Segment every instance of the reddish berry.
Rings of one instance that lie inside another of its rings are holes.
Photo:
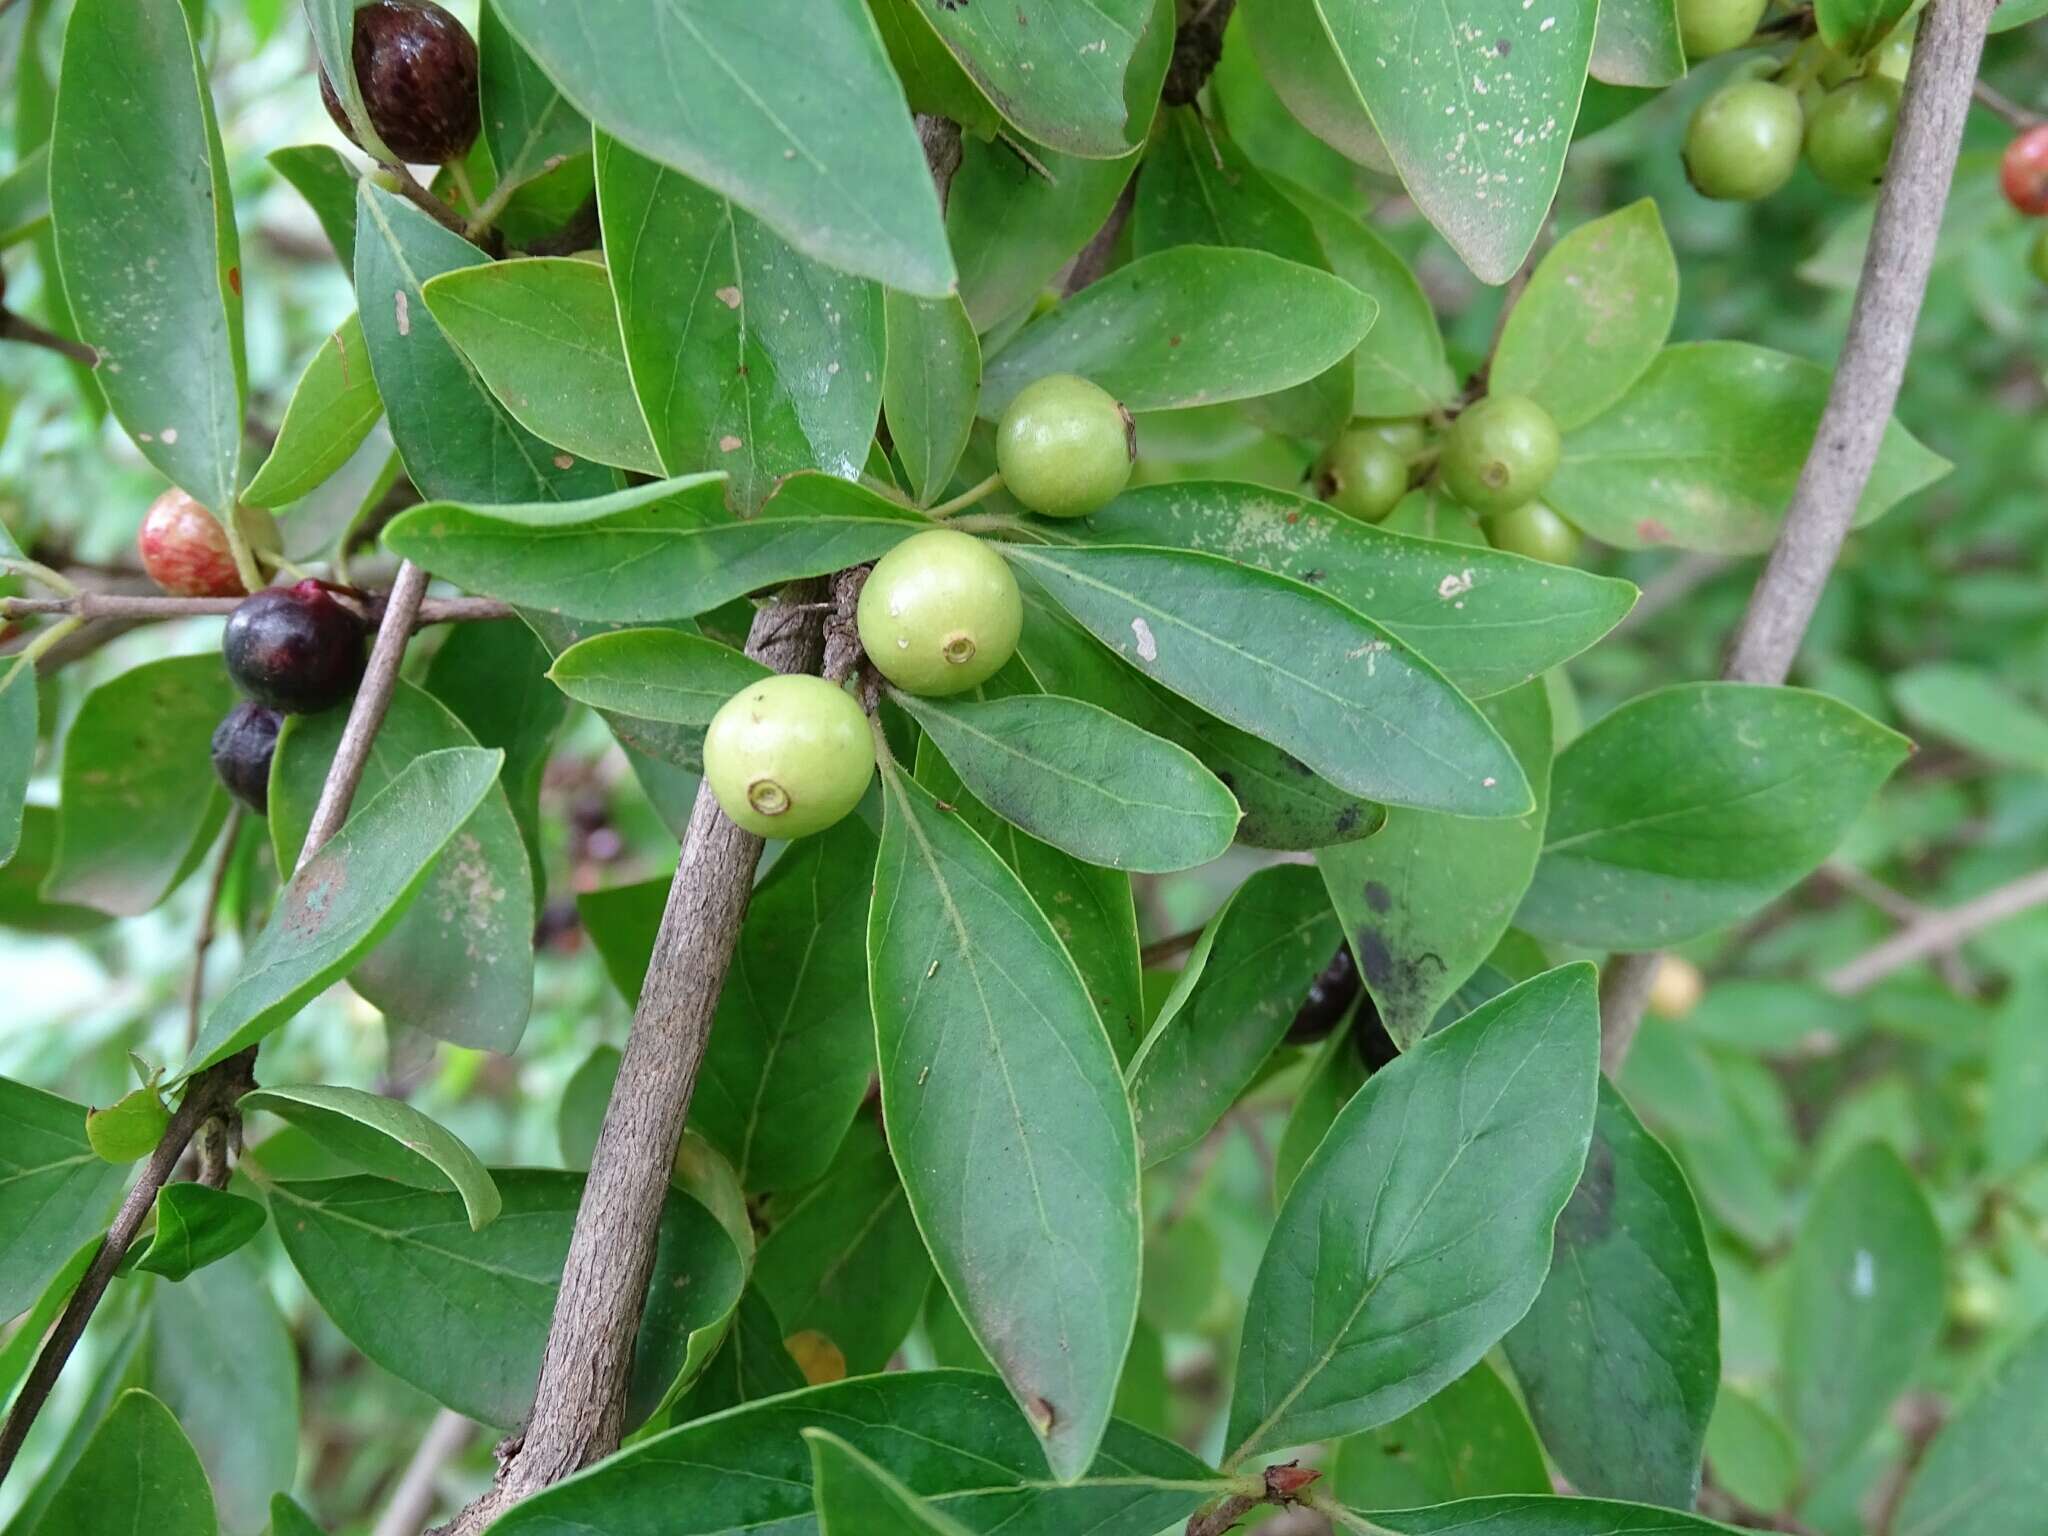
[[[254,702],[244,701],[236,705],[219,723],[211,739],[211,759],[218,777],[231,794],[259,816],[267,814],[267,785],[282,717],[277,712]]]
[[[2035,216],[2048,215],[2048,124],[2040,124],[2028,129],[2014,138],[2008,146],[2001,165],[2001,184],[2006,198],[2020,212]]]
[[[478,53],[473,38],[454,16],[429,0],[372,0],[355,12],[351,59],[371,124],[393,155],[410,164],[440,164],[462,159],[474,142],[480,126]],[[332,83],[322,72],[320,94],[330,116],[352,143],[357,138]]]
[[[1288,1044],[1309,1044],[1325,1039],[1341,1020],[1363,987],[1349,945],[1340,945],[1332,959],[1311,985],[1285,1037]]]
[[[239,576],[224,527],[204,506],[180,489],[172,488],[159,496],[146,513],[138,537],[138,548],[145,571],[167,594],[189,597],[243,596],[246,588]]]
[[[342,703],[353,691],[364,669],[364,621],[317,581],[306,580],[290,588],[268,588],[247,598],[229,618],[223,637],[224,658],[230,677],[242,691],[260,704],[283,713],[316,713]]]

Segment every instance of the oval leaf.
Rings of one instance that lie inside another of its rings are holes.
[[[127,1181],[129,1169],[102,1161],[93,1150],[85,1134],[86,1108],[22,1083],[0,1078],[0,1240],[0,1319],[12,1319],[36,1301],[39,1292],[79,1248],[104,1229],[113,1204]]]
[[[813,1468],[812,1489],[820,1530],[836,1536],[964,1536],[966,1528],[940,1512],[838,1436],[821,1429],[807,1429],[802,1434],[811,1451]]]
[[[258,1202],[189,1180],[163,1185],[155,1199],[155,1226],[147,1246],[136,1249],[133,1267],[173,1281],[181,1281],[199,1269],[229,1255],[251,1240],[267,1221],[267,1210]]]
[[[383,405],[373,377],[359,317],[353,315],[323,343],[296,384],[270,454],[242,496],[249,505],[267,508],[288,505],[324,484],[350,458],[382,414]]]
[[[593,636],[569,647],[556,658],[547,675],[572,699],[599,709],[636,718],[704,729],[721,706],[751,683],[769,674],[769,669],[736,650],[701,635],[666,629],[627,629]]]
[[[1152,8],[1151,0],[1093,0],[1084,8],[1031,13],[1009,7],[954,4],[947,0],[916,0],[918,13],[938,35],[976,86],[1009,122],[1033,141],[1075,156],[1118,157],[1139,141],[1127,122],[1125,76],[1141,43]]]
[[[929,505],[945,490],[959,464],[975,420],[981,373],[980,348],[972,322],[958,296],[928,301],[893,292],[886,296],[887,362],[883,378],[883,401],[891,437],[918,504]]]
[[[1549,1492],[1550,1483],[1537,1437],[1515,1395],[1488,1364],[1482,1362],[1422,1405],[1388,1424],[1340,1441],[1328,1492],[1352,1507],[1373,1510],[1433,1505],[1454,1499],[1499,1494]]]
[[[111,1511],[129,1512],[138,1530],[144,1526],[156,1536],[216,1536],[218,1525],[211,1489],[202,1463],[174,1417],[160,1400],[139,1389],[122,1393],[90,1439],[34,1529],[41,1536],[105,1536]]]
[[[2010,1351],[1933,1440],[1911,1481],[1892,1528],[1900,1536],[2003,1536],[2036,1516],[2048,1487],[2041,1457],[2016,1453],[2017,1448],[2042,1445],[2048,1434],[2048,1326],[2039,1326]]]

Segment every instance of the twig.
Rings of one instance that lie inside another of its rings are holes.
[[[1968,902],[1949,909],[1928,911],[1887,939],[1824,975],[1823,986],[1839,995],[1854,995],[1913,963],[1952,951],[1984,930],[2048,902],[2048,869],[2041,869],[1996,888]]]
[[[1235,7],[1235,0],[1184,0],[1180,6],[1172,53],[1162,88],[1162,100],[1168,107],[1193,105],[1222,57],[1225,31]]]
[[[962,161],[963,151],[960,125],[950,118],[922,113],[916,115],[915,126],[938,195],[942,214],[947,207],[952,180]]]
[[[452,232],[467,239],[466,223],[457,212],[420,183],[407,166],[399,163],[386,163],[382,168],[393,174],[399,193]]]
[[[417,1536],[437,1503],[439,1475],[447,1462],[464,1452],[478,1426],[464,1416],[443,1408],[436,1415],[411,1460],[404,1469],[372,1531],[372,1536]]]
[[[413,630],[429,577],[423,569],[408,560],[399,567],[374,645],[296,867],[300,869],[338,831],[345,820],[368,759],[370,748],[388,710],[408,639]]]
[[[0,310],[0,340],[8,340],[36,346],[55,352],[87,368],[97,368],[100,356],[93,347],[53,332],[11,311]]]
[[[1140,953],[1141,968],[1149,968],[1191,950],[1199,940],[1204,928],[1192,928],[1154,941],[1142,947]]]
[[[1134,207],[1136,186],[1135,170],[1124,186],[1103,224],[1074,259],[1062,286],[1063,294],[1069,297],[1096,281],[1106,272],[1119,239]]]
[[[1256,1492],[1243,1492],[1227,1496],[1213,1506],[1190,1517],[1185,1528],[1185,1536],[1223,1536],[1254,1510],[1264,1505],[1285,1508],[1303,1501],[1308,1488],[1321,1477],[1320,1471],[1290,1462],[1265,1467],[1261,1489]]]
[[[2024,130],[2038,125],[2045,120],[2042,116],[2021,106],[1984,81],[1980,80],[1973,85],[1973,99],[2016,130]]]
[[[1866,1506],[1865,1528],[1875,1536],[1889,1536],[1906,1493],[1928,1449],[1946,1419],[1946,1406],[1941,1396],[1925,1391],[1911,1393],[1900,1399],[1890,1416],[1905,1443],[1901,1455],[1892,1463]]]
[[[1781,685],[1788,674],[1869,479],[1899,392],[1932,261],[1994,0],[1937,0],[1924,14],[1901,103],[1897,130],[1842,350],[1822,416],[1771,556],[1760,576],[1723,668],[1723,680]],[[1638,1029],[1658,959],[1653,953],[1617,956],[1603,981],[1603,1066],[1618,1073]]]
[[[89,620],[161,621],[232,614],[245,599],[239,597],[197,598],[94,592],[83,592],[72,598],[0,597],[0,619],[42,615],[67,615]],[[501,620],[515,615],[510,605],[490,599],[461,597],[423,600],[418,606],[414,628],[441,623]],[[389,597],[383,594],[370,594],[368,606],[373,614],[380,614]]]
[[[234,855],[242,822],[243,808],[237,803],[232,805],[225,822],[222,845],[209,883],[194,941],[194,955],[186,996],[188,1052],[196,1042],[201,1020],[206,958],[216,932],[217,912]]]

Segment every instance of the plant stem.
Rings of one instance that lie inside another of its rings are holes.
[[[1827,973],[1822,983],[1830,992],[1853,996],[1909,965],[1950,952],[1982,931],[2048,902],[2048,868],[2020,877],[1958,906],[1944,910],[1928,910],[1887,939]]]
[[[428,580],[427,573],[408,559],[399,567],[375,642],[303,846],[297,868],[302,870],[310,858],[338,831],[345,820],[368,759],[369,750],[391,702],[405,648],[416,621]]]
[[[1002,487],[1004,483],[1000,472],[995,472],[958,496],[927,509],[927,515],[934,519],[943,519],[978,503]]]
[[[4,674],[0,674],[0,692],[12,685],[15,677],[23,668],[32,668],[41,657],[59,642],[82,625],[83,619],[68,616],[36,634],[12,657],[11,662]]]
[[[452,232],[466,237],[466,225],[457,213],[418,181],[409,168],[402,164],[390,163],[382,167],[396,177],[399,193]]]
[[[238,597],[193,598],[80,591],[75,597],[58,599],[0,598],[0,619],[42,615],[73,616],[83,620],[163,621],[231,614],[246,599]],[[496,621],[515,616],[510,605],[484,598],[427,599],[419,607],[415,627],[451,622]]]
[[[0,309],[0,340],[8,340],[36,346],[55,352],[89,369],[98,367],[99,357],[97,351],[90,346],[53,332],[11,311]]]
[[[80,589],[61,573],[42,563],[25,557],[0,558],[0,570],[20,575],[66,597],[75,596]]]
[[[186,999],[188,1052],[197,1041],[202,1011],[206,957],[215,935],[218,909],[233,859],[243,818],[243,807],[237,802],[232,805],[224,825],[222,843],[209,884],[193,945],[194,952]]]

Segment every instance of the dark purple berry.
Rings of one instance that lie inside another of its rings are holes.
[[[237,704],[220,722],[212,736],[211,755],[215,772],[228,791],[259,816],[267,814],[267,791],[270,768],[283,716],[257,703],[246,701]]]
[[[480,129],[478,52],[472,37],[454,16],[429,0],[372,0],[355,12],[351,57],[369,119],[389,150],[401,160],[412,164],[443,164],[464,158]],[[333,84],[322,71],[319,89],[328,114],[354,143],[356,135]]]
[[[230,616],[223,637],[224,658],[231,680],[254,701],[283,713],[317,713],[348,700],[363,672],[365,627],[363,621],[317,581],[307,580],[289,588],[267,588],[245,599]]]
[[[1396,1060],[1401,1052],[1387,1030],[1376,1005],[1369,995],[1361,999],[1352,1030],[1352,1040],[1368,1073],[1376,1073]]]
[[[1337,1027],[1361,989],[1361,981],[1348,945],[1340,945],[1338,951],[1310,987],[1285,1038],[1288,1044],[1310,1044],[1324,1039]]]

